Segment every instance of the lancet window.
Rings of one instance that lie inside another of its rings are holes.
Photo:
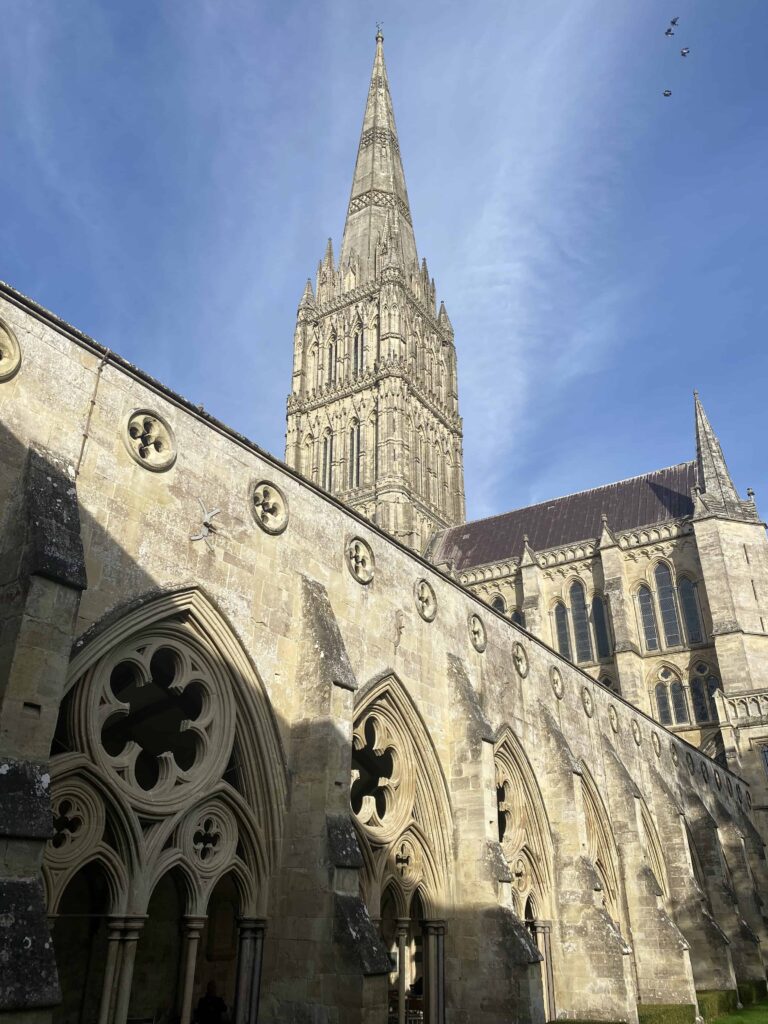
[[[337,368],[337,337],[333,333],[328,344],[327,354],[326,381],[329,385],[336,382]]]
[[[555,605],[554,614],[557,643],[559,653],[570,660],[571,654],[568,615],[567,609],[564,603],[559,602]]]
[[[348,486],[351,488],[359,487],[361,478],[361,430],[359,421],[354,420],[350,428],[348,441],[349,447]]]
[[[589,625],[589,621],[584,588],[583,584],[579,581],[573,581],[569,592],[577,663],[593,661],[593,653]]]
[[[355,377],[364,372],[364,335],[362,323],[358,322],[355,328],[353,339],[353,373]]]
[[[656,704],[658,719],[663,725],[683,725],[690,723],[690,716],[687,698],[683,684],[679,676],[669,666],[662,666],[658,671],[654,688],[654,695]]]
[[[700,723],[718,721],[718,716],[715,694],[720,684],[718,677],[712,673],[706,662],[699,662],[694,665],[690,680],[690,692],[695,720]]]
[[[323,437],[322,446],[322,468],[321,485],[327,491],[332,491],[333,487],[334,463],[334,438],[331,432],[327,431]]]
[[[553,611],[554,623],[554,636],[557,648],[563,656],[571,659],[573,650],[577,664],[594,662],[596,651],[598,659],[606,659],[611,656],[612,650],[608,611],[604,598],[598,594],[594,594],[588,605],[584,585],[580,580],[574,580],[568,590],[569,608],[562,600],[556,604]]]
[[[665,562],[659,562],[653,572],[654,589],[646,583],[639,587],[636,596],[639,623],[646,651],[656,651],[661,648],[659,622],[665,648],[679,647],[683,642],[683,633],[681,625],[681,613],[685,628],[685,636],[689,644],[702,643],[703,635],[697,591],[694,583],[686,578],[681,579],[676,588],[670,566]]]
[[[702,642],[703,638],[696,585],[689,578],[682,578],[678,585],[678,591],[687,637],[689,644],[694,644]]]

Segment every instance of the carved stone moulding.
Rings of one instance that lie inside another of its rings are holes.
[[[559,669],[554,665],[550,670],[550,679],[553,691],[558,700],[562,700],[564,693],[564,683]]]
[[[677,766],[679,763],[679,755],[674,741],[670,741],[670,748],[671,756],[673,763]]]
[[[176,439],[170,424],[156,412],[144,408],[135,410],[126,417],[122,434],[125,446],[131,457],[145,469],[156,472],[166,471],[174,465],[177,455]]]
[[[594,714],[594,707],[592,695],[589,686],[583,686],[581,695],[583,707],[587,717],[592,718]]]
[[[352,576],[362,585],[370,584],[374,578],[375,568],[375,561],[372,549],[366,541],[359,537],[353,537],[347,541],[345,549],[345,558],[347,566]]]
[[[485,626],[480,616],[475,613],[471,613],[468,618],[468,626],[470,638],[472,645],[478,653],[483,653],[487,645],[487,636]]]
[[[420,615],[425,621],[430,622],[434,621],[437,613],[437,601],[433,586],[425,579],[423,578],[416,581],[414,588],[414,596],[417,609]]]
[[[720,774],[717,770],[714,770],[714,780],[718,790],[722,790],[722,778]]]
[[[614,733],[618,734],[619,730],[619,720],[615,705],[611,704],[608,710],[609,719],[611,727]]]
[[[524,646],[520,641],[515,641],[513,645],[513,662],[518,673],[521,678],[525,678],[529,670],[529,665],[528,656]]]
[[[652,744],[657,757],[661,757],[661,741],[657,732],[652,732]]]
[[[733,797],[733,785],[730,776],[726,776],[726,787],[728,791],[729,796]]]
[[[632,735],[636,745],[641,746],[641,733],[639,724],[637,719],[633,718],[631,724],[631,729]]]
[[[21,348],[14,332],[4,321],[0,320],[0,383],[8,381],[17,373],[21,364]]]
[[[706,764],[702,761],[700,764],[700,771],[703,779],[707,784],[709,781],[709,771]]]
[[[685,758],[687,767],[690,774],[694,774],[695,768],[694,761],[692,756],[690,752],[686,752]]]
[[[259,480],[251,485],[249,501],[251,512],[257,525],[265,532],[272,535],[277,535],[283,532],[288,524],[289,515],[287,499],[281,489],[269,480]]]

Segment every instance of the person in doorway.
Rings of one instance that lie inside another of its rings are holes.
[[[207,985],[205,995],[199,1000],[195,1013],[195,1021],[199,1024],[226,1024],[227,1018],[227,1006],[223,999],[217,994],[215,982],[210,980]]]

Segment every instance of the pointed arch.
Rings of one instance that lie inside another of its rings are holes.
[[[619,855],[608,812],[600,796],[594,780],[586,766],[582,766],[582,797],[584,806],[588,853],[597,873],[603,888],[605,907],[612,919],[619,927],[620,932],[624,914]]]
[[[387,672],[368,683],[356,700],[353,740],[353,809],[368,879],[367,889],[371,900],[378,901],[390,880],[401,887],[406,894],[417,887],[423,888],[425,905],[429,913],[440,914],[451,900],[451,881],[453,814],[448,790],[441,764],[428,729],[411,696],[395,672]]]
[[[497,735],[494,747],[499,824],[499,840],[505,855],[515,873],[515,865],[518,859],[523,860],[523,875],[516,873],[521,904],[533,893],[540,912],[537,916],[551,916],[553,881],[553,841],[544,802],[532,768],[521,743],[511,727],[504,725]],[[531,884],[523,883],[526,876],[530,877]]]
[[[210,598],[196,585],[137,599],[124,608],[113,610],[76,642],[66,684],[67,694],[108,654],[134,637],[149,630],[162,637],[182,636],[202,651],[214,665],[219,684],[231,693],[236,714],[235,741],[241,761],[242,796],[257,811],[265,839],[266,860],[270,866],[278,862],[287,792],[286,762],[275,718],[263,683],[233,628]]]

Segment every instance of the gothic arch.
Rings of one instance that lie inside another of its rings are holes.
[[[622,934],[626,934],[624,899],[619,855],[609,816],[594,780],[588,769],[582,765],[582,795],[586,825],[588,854],[594,866],[603,890],[603,898],[605,909]]]
[[[69,719],[86,757],[98,764],[103,760],[95,748],[100,744],[99,721],[89,723],[87,707],[92,687],[105,684],[102,676],[114,660],[134,665],[142,654],[130,647],[135,638],[148,638],[148,644],[183,643],[193,666],[210,673],[210,688],[217,687],[226,697],[216,712],[217,737],[203,736],[200,743],[210,761],[208,777],[195,780],[178,771],[179,793],[165,780],[160,788],[163,797],[145,800],[135,791],[132,798],[144,813],[167,822],[187,814],[214,790],[210,782],[221,778],[235,749],[239,763],[235,795],[226,797],[234,807],[254,809],[255,818],[250,828],[256,828],[262,837],[253,849],[259,874],[265,879],[276,862],[280,847],[287,788],[285,762],[277,727],[263,684],[237,636],[214,604],[198,587],[187,587],[134,602],[121,614],[114,612],[76,643],[66,686]],[[95,771],[105,780],[104,785],[123,794],[131,788],[119,772],[112,772],[101,765]],[[201,718],[211,717],[207,693],[202,700]],[[211,750],[211,740],[222,742],[222,751]],[[52,759],[53,774],[59,759]]]
[[[524,907],[532,893],[540,916],[552,916],[553,850],[551,833],[543,799],[528,759],[518,738],[509,726],[504,726],[497,735],[494,752],[499,823],[499,842],[513,873],[513,887],[520,907]]]
[[[365,890],[373,916],[378,916],[378,905],[387,886],[394,883],[402,892],[402,902],[408,905],[414,892],[419,890],[426,914],[441,917],[451,898],[451,841],[453,816],[447,787],[440,762],[426,726],[410,695],[394,673],[387,673],[370,683],[358,697],[353,734],[353,779],[351,802],[364,859]]]

